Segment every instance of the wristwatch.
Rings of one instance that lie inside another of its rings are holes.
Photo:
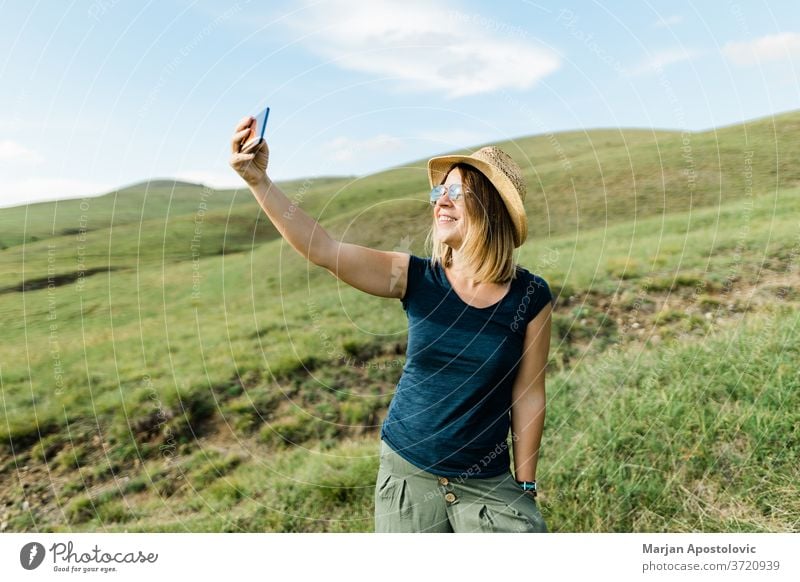
[[[534,498],[537,496],[537,485],[535,480],[531,481],[522,481],[516,480],[517,484],[524,490],[522,491],[531,492]]]

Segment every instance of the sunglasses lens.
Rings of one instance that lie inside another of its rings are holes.
[[[441,196],[444,191],[444,186],[438,185],[431,190],[430,196],[430,200],[431,204],[435,204],[436,202]]]
[[[449,200],[455,201],[459,199],[463,192],[462,184],[451,184],[447,189]],[[444,185],[438,185],[431,190],[430,199],[430,204],[435,205],[446,189]]]

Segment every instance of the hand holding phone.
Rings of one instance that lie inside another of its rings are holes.
[[[269,149],[263,137],[270,108],[266,108],[255,117],[251,116],[243,117],[234,129],[234,134],[230,142],[232,155],[229,162],[231,166],[245,181],[249,186],[254,187],[264,183],[267,178],[266,173],[269,160]]]
[[[240,153],[250,153],[256,149],[264,139],[265,130],[269,114],[270,108],[267,107],[256,115],[251,125],[248,139],[240,148]]]

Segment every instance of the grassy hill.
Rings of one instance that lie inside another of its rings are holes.
[[[147,224],[154,219],[163,221],[165,217],[189,216],[201,209],[212,212],[218,210],[226,212],[244,204],[251,208],[253,202],[251,194],[247,188],[232,190],[216,190],[203,185],[175,180],[154,180],[133,184],[99,196],[35,203],[14,207],[0,209],[0,250],[55,237],[76,235],[82,232],[100,231],[130,224]],[[322,177],[314,180],[318,188],[346,183],[349,179],[340,177]],[[280,185],[290,190],[300,188],[303,181],[288,181]]]
[[[280,238],[247,191],[211,191],[198,185],[153,181],[90,199],[88,227],[78,200],[0,210],[4,250],[0,251],[0,323],[4,330],[0,361],[4,421],[0,425],[0,500],[5,501],[4,531],[370,531],[379,426],[404,363],[406,322],[399,303],[362,294],[308,263]],[[520,262],[544,276],[558,296],[548,377],[548,413],[540,469],[542,511],[553,531],[798,531],[797,472],[800,379],[796,373],[800,193],[797,168],[799,112],[702,133],[637,130],[601,130],[526,137],[501,145],[523,165],[529,185],[530,240],[520,251]],[[282,185],[284,191],[338,238],[383,249],[406,248],[420,254],[429,223],[424,160],[362,178],[315,178]]]

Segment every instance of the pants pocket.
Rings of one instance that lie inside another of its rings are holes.
[[[374,499],[375,503],[374,519],[376,532],[396,532],[409,531],[409,524],[412,517],[412,506],[408,495],[406,479],[393,476],[392,473],[380,474],[376,484]]]
[[[400,501],[404,500],[405,486],[406,484],[405,479],[397,478],[390,474],[389,474],[380,481],[377,487],[376,493],[379,498],[391,501],[397,505],[396,509],[402,509],[400,506]]]
[[[510,503],[483,504],[479,512],[480,531],[493,532],[542,533],[547,533],[547,528],[537,504],[531,499],[524,498]]]
[[[519,533],[531,531],[532,525],[530,521],[511,506],[499,507],[482,504],[478,514],[479,518],[479,532],[494,533]]]

